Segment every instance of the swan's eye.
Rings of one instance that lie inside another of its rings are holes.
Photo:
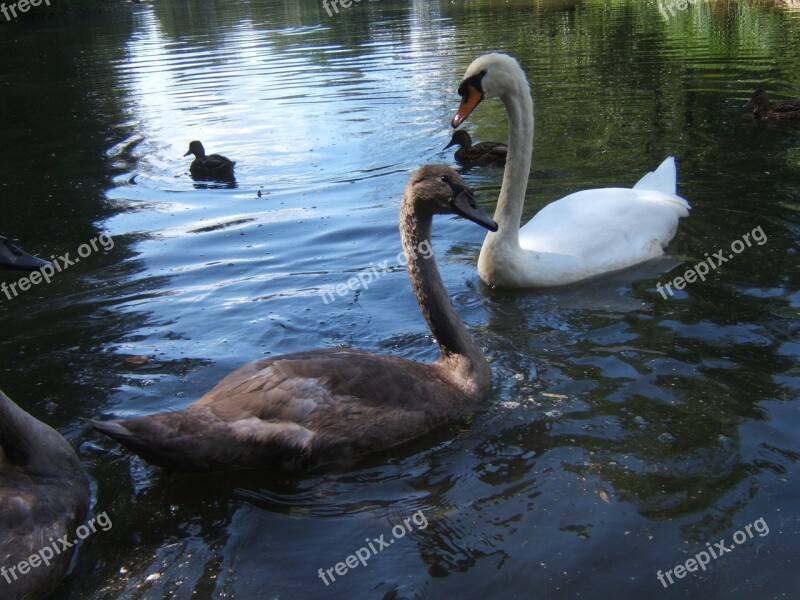
[[[480,72],[462,81],[457,91],[458,95],[462,97],[462,102],[468,98],[468,88],[471,86],[481,93],[483,93],[482,82],[483,77],[488,73],[485,69]]]

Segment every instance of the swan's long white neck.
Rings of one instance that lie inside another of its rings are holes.
[[[486,243],[494,238],[494,243],[501,241],[515,249],[519,247],[519,231],[530,171],[534,129],[533,108],[528,82],[520,70],[513,78],[508,78],[509,89],[500,96],[508,114],[509,146],[503,180],[494,217],[499,226],[498,232],[488,234]]]

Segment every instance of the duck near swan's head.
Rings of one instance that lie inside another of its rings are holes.
[[[456,130],[453,134],[450,141],[443,149],[443,151],[453,146],[458,146],[467,149],[471,148],[472,144],[472,140],[470,135],[467,131],[462,129],[463,130]]]
[[[481,142],[473,145],[472,140],[468,132],[464,130],[456,130],[453,134],[451,140],[442,150],[445,150],[453,146],[459,147],[454,154],[455,160],[461,164],[466,166],[477,165],[500,165],[504,164],[507,157],[508,149],[507,144],[495,142]]]
[[[785,101],[781,101],[771,105],[766,91],[762,89],[755,90],[750,99],[742,108],[753,109],[753,116],[758,119],[781,120],[795,120],[800,119],[800,102],[791,100]]]
[[[466,71],[458,90],[462,100],[458,111],[451,124],[453,128],[458,127],[484,99],[502,98],[509,94],[514,94],[520,92],[519,85],[527,85],[527,80],[523,71],[516,59],[508,55],[497,53],[491,53],[479,57],[472,62]]]

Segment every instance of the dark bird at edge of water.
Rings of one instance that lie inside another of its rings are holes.
[[[796,119],[800,120],[800,102],[796,101],[784,101],[771,105],[766,91],[759,89],[753,93],[750,100],[742,107],[746,109],[753,109],[753,116],[758,119],[781,120],[792,120]]]
[[[195,158],[190,167],[190,172],[194,180],[203,180],[232,181],[234,178],[234,169],[235,161],[232,161],[226,157],[216,154],[206,155],[203,145],[200,141],[195,140],[190,142],[189,149],[183,156],[187,156],[193,154]]]
[[[28,253],[18,247],[5,237],[0,236],[0,270],[7,269],[26,270],[33,271],[50,264],[50,263]]]

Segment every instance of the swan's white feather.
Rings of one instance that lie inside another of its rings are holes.
[[[661,255],[676,233],[679,219],[688,215],[690,206],[686,200],[666,190],[674,190],[676,185],[674,159],[669,156],[657,171],[644,176],[634,188],[601,188],[576,192],[546,206],[529,222],[519,230],[519,246],[524,250],[538,254],[537,269],[549,271],[550,286],[565,283],[628,267]]]
[[[671,156],[666,158],[656,170],[655,172],[650,172],[643,176],[633,187],[633,189],[659,191],[666,194],[675,195],[677,191],[677,172],[674,157]]]

